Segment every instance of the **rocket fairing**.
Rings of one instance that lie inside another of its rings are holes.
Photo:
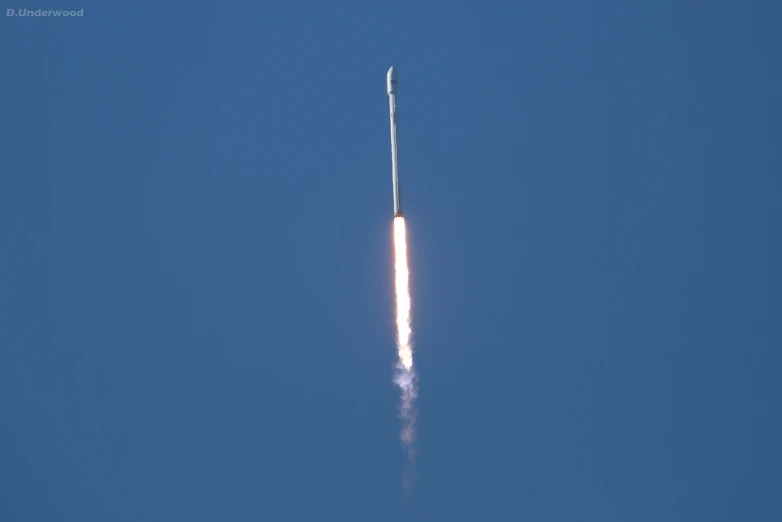
[[[403,216],[401,198],[398,168],[397,138],[396,133],[397,126],[396,107],[396,96],[398,88],[397,72],[393,66],[388,70],[387,77],[387,92],[389,97],[390,117],[391,150],[392,164],[392,175],[393,193],[394,217]]]

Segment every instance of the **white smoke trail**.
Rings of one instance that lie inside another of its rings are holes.
[[[415,400],[417,396],[416,382],[417,378],[413,365],[413,356],[411,338],[411,301],[409,291],[409,272],[407,260],[406,229],[404,217],[398,216],[394,220],[395,274],[395,285],[397,316],[396,315],[398,351],[398,359],[394,381],[401,389],[400,417],[402,421],[402,427],[400,436],[411,463],[414,457],[415,426],[417,413],[415,406]],[[407,482],[411,480],[412,468],[408,473]]]

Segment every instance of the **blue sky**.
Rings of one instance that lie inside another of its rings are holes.
[[[138,2],[124,6],[88,1],[12,7],[85,9],[81,19],[3,18],[0,35],[2,117],[0,123],[0,408],[0,519],[14,521],[292,520],[767,521],[781,520],[780,326],[782,187],[779,8],[774,2],[471,2]],[[407,463],[398,440],[398,391],[392,383],[394,344],[389,133],[385,74],[390,64],[399,68],[400,167],[408,225],[416,364],[420,373],[418,479],[411,499],[405,499],[400,479]]]

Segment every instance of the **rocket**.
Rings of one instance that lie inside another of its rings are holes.
[[[394,207],[394,217],[403,217],[399,179],[398,166],[397,138],[396,134],[397,124],[396,97],[398,89],[398,83],[397,74],[395,69],[392,65],[387,73],[387,92],[389,97],[390,117],[391,150],[392,166],[393,203]]]

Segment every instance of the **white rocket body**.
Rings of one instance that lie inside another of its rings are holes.
[[[392,161],[392,173],[393,195],[394,217],[403,216],[400,188],[398,166],[397,137],[396,131],[397,127],[396,95],[398,88],[398,82],[395,68],[393,66],[388,70],[387,77],[387,92],[389,97],[390,115],[391,151]]]

